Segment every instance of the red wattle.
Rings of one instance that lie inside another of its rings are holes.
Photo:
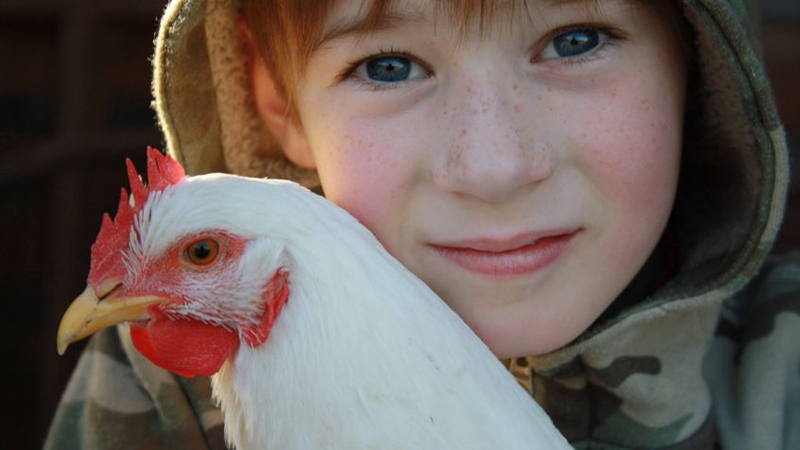
[[[272,326],[283,306],[288,299],[290,291],[288,274],[283,268],[279,268],[269,281],[268,286],[262,297],[265,303],[265,309],[258,322],[252,325],[243,327],[242,334],[247,344],[251,347],[257,347],[264,343],[269,336]]]
[[[151,311],[152,319],[144,325],[132,324],[131,329],[131,337],[136,348],[154,364],[184,377],[203,376],[210,376],[216,373],[228,357],[238,348],[239,340],[237,333],[219,326],[208,324],[195,320],[173,319],[157,312]]]

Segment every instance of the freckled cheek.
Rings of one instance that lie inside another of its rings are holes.
[[[341,126],[339,134],[331,135],[319,140],[320,144],[315,150],[315,157],[326,197],[352,214],[381,238],[387,233],[384,229],[392,222],[403,202],[402,193],[409,180],[412,163],[402,156],[408,153],[400,146],[404,141],[393,137],[393,133],[368,133],[366,128],[346,128]]]
[[[643,261],[657,241],[672,209],[679,168],[682,134],[680,120],[675,121],[670,118],[671,111],[637,103],[625,102],[611,105],[605,111],[604,119],[585,129],[579,149],[584,175],[590,180],[594,196],[603,209],[601,220],[607,251],[630,261]]]
[[[606,199],[611,199],[617,208],[636,211],[649,211],[671,206],[672,196],[678,176],[682,134],[680,120],[673,120],[672,112],[642,104],[634,105],[620,103],[616,108],[607,110],[604,120],[595,127],[585,130],[581,152],[590,177]]]

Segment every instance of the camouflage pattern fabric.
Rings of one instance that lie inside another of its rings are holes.
[[[528,357],[509,361],[510,371],[544,408],[575,448],[624,449],[800,449],[800,290],[800,253],[769,262],[760,275],[742,291],[722,303],[722,308],[711,307],[666,314],[659,320],[618,337],[622,341],[586,352],[559,365],[550,366],[546,358]],[[710,341],[700,335],[710,326],[716,327]]]
[[[677,0],[692,31],[694,61],[687,107],[687,130],[678,195],[671,225],[677,237],[680,264],[676,274],[656,291],[600,320],[569,345],[550,354],[507,361],[510,370],[542,406],[576,449],[800,449],[800,253],[766,261],[782,218],[788,182],[788,148],[759,54],[758,15],[754,13],[755,0]],[[282,160],[269,162],[261,152],[274,143],[254,118],[247,82],[233,48],[238,0],[172,0],[164,13],[153,60],[156,107],[169,152],[192,174],[216,171],[294,179],[312,187],[319,180]],[[208,378],[183,379],[151,365],[132,346],[127,329],[121,327],[96,334],[83,355],[54,417],[45,449],[220,449],[224,447],[220,413],[211,402]]]
[[[212,404],[209,377],[182,378],[153,365],[133,348],[127,326],[103,330],[94,336],[81,357],[55,416],[44,449],[225,449],[221,412]]]

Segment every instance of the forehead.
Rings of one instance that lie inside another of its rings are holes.
[[[470,16],[482,16],[491,18],[494,14],[511,11],[515,12],[562,6],[579,5],[590,7],[602,6],[603,2],[614,2],[620,0],[334,0],[329,5],[334,15],[344,15],[352,17],[369,18],[389,17],[394,14],[414,14],[415,12],[423,14],[429,7],[440,13],[446,13],[453,17]]]

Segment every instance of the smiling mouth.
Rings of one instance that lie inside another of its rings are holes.
[[[548,233],[539,238],[523,235],[504,240],[488,239],[479,239],[441,245],[429,244],[439,255],[462,268],[485,275],[496,276],[513,276],[533,273],[555,261],[572,243],[581,230],[571,230],[573,231]]]

